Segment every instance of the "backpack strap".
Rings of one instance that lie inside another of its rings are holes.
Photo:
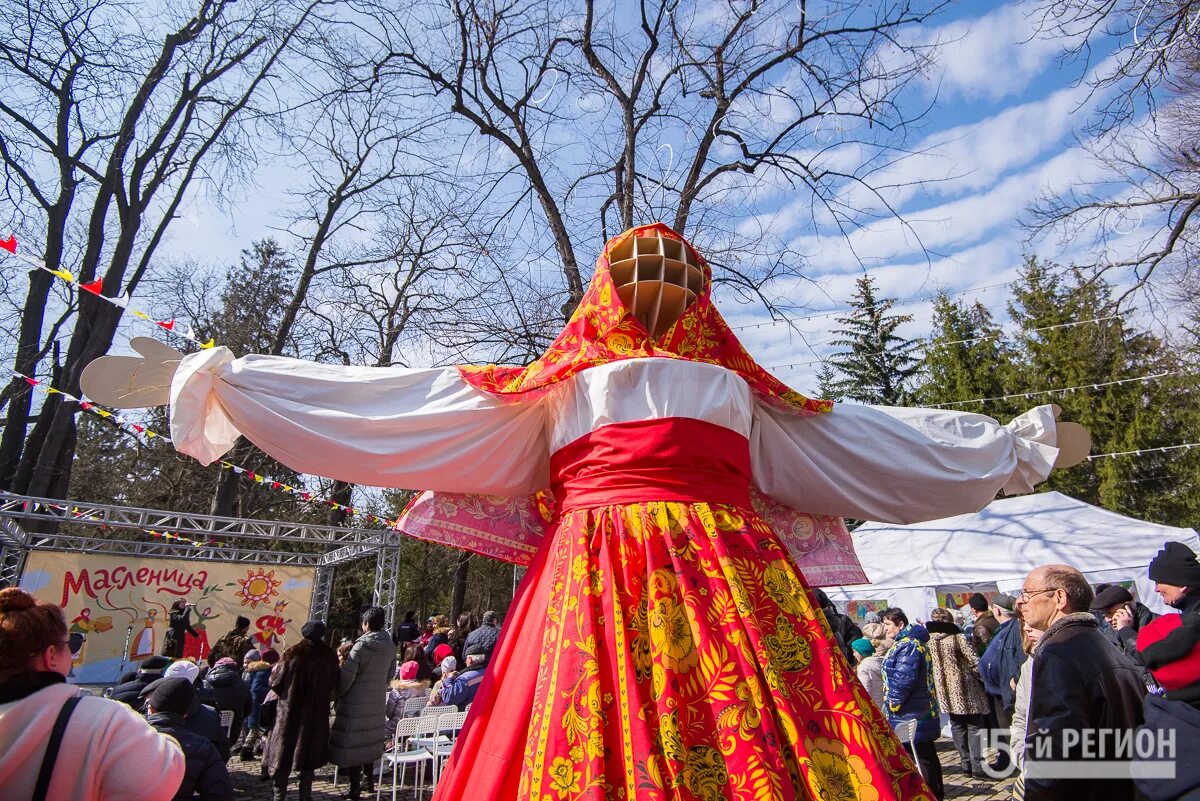
[[[37,780],[31,801],[45,801],[57,758],[65,731],[72,713],[82,697],[77,695],[67,700],[61,709],[54,724],[40,768]]]

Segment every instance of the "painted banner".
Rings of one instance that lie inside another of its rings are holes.
[[[981,583],[977,584],[943,585],[936,588],[937,605],[952,611],[956,611],[967,605],[970,597],[976,593],[982,594],[989,603],[1000,593],[995,583]]]
[[[835,608],[852,619],[855,623],[861,625],[869,613],[881,613],[890,607],[887,599],[856,599],[845,601],[834,601]]]
[[[298,628],[308,617],[315,570],[310,568],[65,552],[35,551],[28,553],[20,586],[36,597],[63,607],[70,633],[83,636],[83,644],[75,653],[70,680],[79,683],[111,683],[146,657],[162,652],[171,603],[181,598],[189,602],[191,624],[197,635],[185,635],[184,656],[203,660],[216,640],[233,628],[236,616],[242,615],[251,620],[250,636],[260,650],[271,646],[279,650],[299,638]]]

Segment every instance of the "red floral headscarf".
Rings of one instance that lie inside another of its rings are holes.
[[[543,355],[526,367],[489,365],[459,367],[464,380],[483,391],[502,396],[515,396],[544,390],[590,367],[626,359],[652,357],[685,359],[720,365],[738,373],[758,395],[794,412],[807,415],[828,412],[832,407],[832,401],[810,399],[790,388],[759,366],[744,348],[711,301],[711,268],[684,238],[664,224],[658,223],[631,228],[608,242],[597,262],[591,283],[569,322]],[[688,251],[689,261],[701,267],[704,285],[697,298],[669,330],[656,340],[634,316],[618,296],[610,271],[610,254],[629,239],[649,235],[680,241]]]

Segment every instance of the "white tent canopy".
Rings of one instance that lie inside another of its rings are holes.
[[[1054,491],[997,500],[980,512],[911,525],[865,524],[853,532],[854,545],[870,584],[825,589],[832,601],[877,599],[902,608],[912,617],[926,618],[936,604],[937,587],[995,584],[1001,592],[1018,591],[1026,574],[1036,566],[1052,563],[1072,565],[1082,571],[1091,583],[1134,580],[1139,600],[1155,611],[1167,611],[1146,575],[1148,564],[1166,541],[1175,539],[1200,552],[1200,539],[1195,530],[1154,524],[1112,513]]]

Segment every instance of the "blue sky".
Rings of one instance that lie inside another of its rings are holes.
[[[920,41],[940,44],[936,65],[904,98],[913,111],[931,107],[909,138],[914,155],[889,166],[875,181],[893,185],[886,198],[898,208],[905,223],[883,216],[844,237],[812,228],[811,198],[794,196],[781,187],[764,187],[751,211],[753,218],[806,257],[806,281],[776,288],[795,303],[817,311],[843,307],[864,270],[874,276],[883,294],[904,302],[899,311],[915,317],[903,333],[914,337],[927,335],[932,305],[927,299],[942,288],[968,301],[978,299],[1001,314],[1008,294],[1003,284],[1014,277],[1026,252],[1064,262],[1092,257],[1087,243],[1047,241],[1028,243],[1018,220],[1041,191],[1059,192],[1078,181],[1102,181],[1106,174],[1075,141],[1091,109],[1082,63],[1060,63],[1064,42],[1036,35],[1030,3],[957,3],[915,34]],[[258,185],[242,190],[242,201],[220,212],[199,197],[185,209],[168,246],[168,253],[198,255],[205,261],[231,261],[243,247],[281,224],[273,212],[287,202],[277,168],[266,168],[258,177]],[[768,324],[761,309],[739,305],[717,294],[717,302],[757,359],[799,390],[811,391],[821,358],[828,356],[834,314],[816,314],[798,322],[799,333],[785,325]],[[1129,42],[1106,41],[1093,52],[1092,70],[1102,64],[1107,48],[1130,46]],[[1132,221],[1125,239],[1131,247],[1146,238],[1141,221]],[[862,158],[852,149],[833,149],[830,159]],[[869,206],[872,197],[846,198]]]

